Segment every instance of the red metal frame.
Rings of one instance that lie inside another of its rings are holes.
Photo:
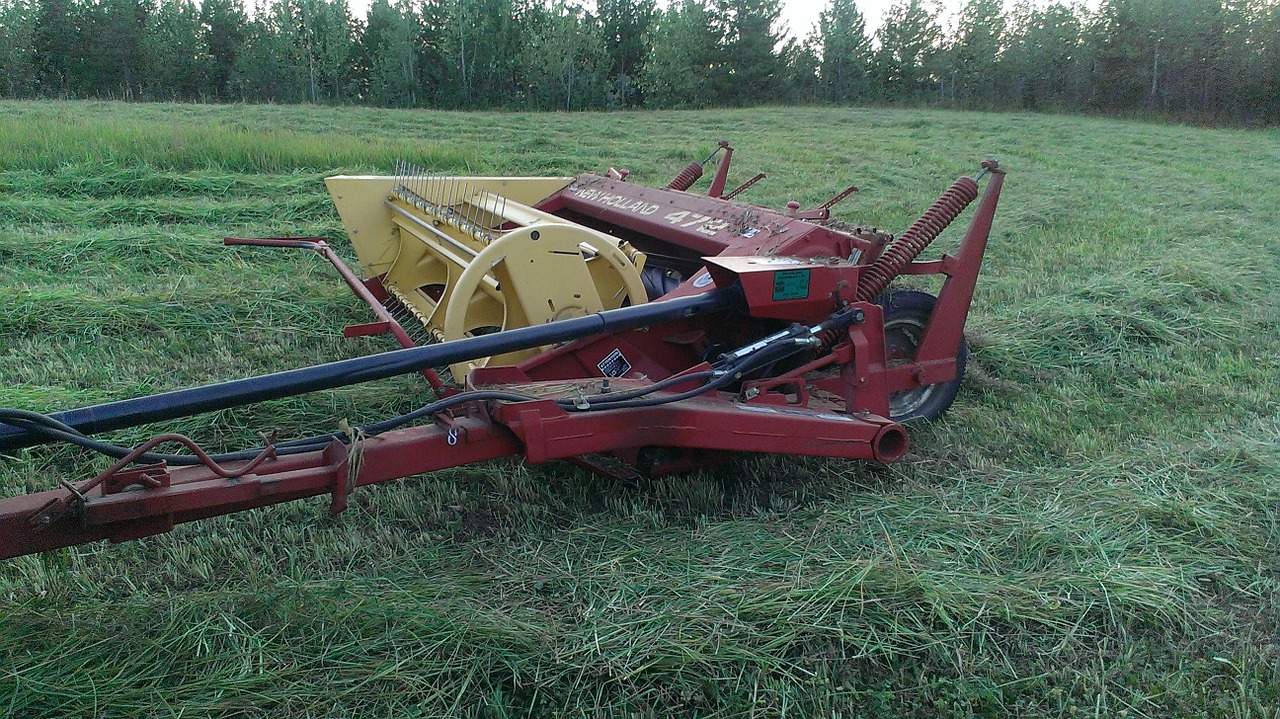
[[[695,268],[668,297],[705,293],[715,286],[740,288],[746,303],[745,313],[702,316],[577,340],[548,350],[516,366],[481,368],[467,378],[467,388],[516,392],[536,399],[471,401],[436,417],[434,424],[330,443],[324,450],[276,457],[269,441],[259,458],[221,468],[210,460],[199,466],[126,468],[124,459],[89,482],[0,502],[0,559],[101,539],[120,541],[166,531],[179,523],[322,494],[332,494],[331,511],[342,511],[353,488],[508,455],[523,456],[529,463],[565,459],[625,479],[635,472],[610,470],[587,456],[605,453],[624,465],[634,465],[644,447],[674,448],[679,458],[658,470],[703,466],[724,460],[732,452],[773,452],[891,462],[903,457],[909,442],[906,429],[889,419],[890,393],[955,378],[957,353],[1004,177],[992,162],[993,173],[956,255],[910,264],[903,272],[945,277],[913,363],[890,368],[886,359],[883,310],[875,302],[855,300],[860,280],[880,255],[887,237],[875,230],[835,231],[820,224],[830,206],[848,194],[849,189],[811,213],[783,213],[722,198],[733,150],[725,142],[710,196],[630,185],[626,173],[581,176],[538,208],[619,236],[653,256],[666,255]],[[769,367],[730,386],[676,402],[583,412],[564,407],[555,399],[626,391],[671,378],[674,384],[650,396],[655,401],[698,385],[673,378],[711,370],[707,360],[790,327],[810,330],[814,350],[806,360]],[[376,279],[361,282],[323,240],[227,238],[227,244],[305,247],[324,255],[379,321],[347,329],[347,335],[389,332],[406,348],[414,343],[383,305]],[[425,374],[439,394],[455,393],[428,370]],[[850,318],[846,327],[822,329],[835,316]],[[191,441],[166,434],[134,454],[162,441]]]

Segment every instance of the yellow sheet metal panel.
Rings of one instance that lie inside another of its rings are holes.
[[[396,255],[396,232],[390,217],[383,205],[401,179],[393,176],[341,176],[326,177],[326,183],[363,269],[369,278],[385,273]],[[503,197],[521,205],[534,205],[564,188],[574,178],[566,177],[433,177],[431,183],[423,185],[428,200],[441,203],[444,188],[464,184],[476,190]],[[536,215],[546,215],[528,207]]]
[[[438,340],[447,341],[476,334],[556,321],[648,300],[640,275],[646,257],[625,241],[538,210],[532,206],[564,188],[573,178],[508,178],[417,176],[335,176],[325,180],[366,275],[381,276],[385,289],[416,316]],[[471,368],[493,361],[511,363],[541,351],[536,349],[452,367],[460,381]]]

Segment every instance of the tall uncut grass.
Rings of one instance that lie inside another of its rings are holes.
[[[496,461],[358,491],[348,513],[332,519],[319,499],[197,523],[140,542],[75,548],[0,564],[0,713],[13,717],[768,716],[1274,717],[1280,714],[1280,202],[1276,131],[1211,130],[1084,118],[882,110],[795,109],[552,115],[348,109],[0,102],[0,405],[50,411],[391,349],[385,338],[341,339],[341,326],[368,318],[343,285],[309,253],[220,247],[222,235],[324,234],[346,243],[321,181],[330,172],[389,172],[398,158],[454,173],[521,175],[629,168],[635,181],[658,186],[727,137],[737,149],[734,180],[769,173],[746,197],[762,204],[818,204],[850,183],[862,190],[836,209],[839,220],[901,231],[959,175],[995,154],[1010,171],[969,326],[970,370],[959,400],[944,420],[914,432],[910,455],[891,467],[783,456],[744,456],[729,468],[627,489],[567,466]],[[428,396],[421,380],[400,378],[113,434],[124,443],[175,428],[214,448],[250,445],[258,429],[311,433],[409,410]],[[67,447],[43,447],[0,458],[0,494],[10,496],[97,473],[105,461]],[[954,229],[929,252],[955,247]]]

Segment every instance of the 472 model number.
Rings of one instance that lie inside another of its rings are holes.
[[[665,219],[671,224],[683,227],[693,227],[699,233],[711,236],[716,235],[718,231],[729,227],[729,222],[689,211],[679,211],[665,215]]]

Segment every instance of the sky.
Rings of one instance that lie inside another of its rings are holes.
[[[786,23],[790,36],[802,39],[808,34],[816,24],[820,13],[829,0],[783,0],[781,19]],[[857,4],[865,19],[868,33],[873,33],[880,26],[883,13],[893,4],[894,0],[858,0]],[[947,5],[955,4],[950,1]]]

